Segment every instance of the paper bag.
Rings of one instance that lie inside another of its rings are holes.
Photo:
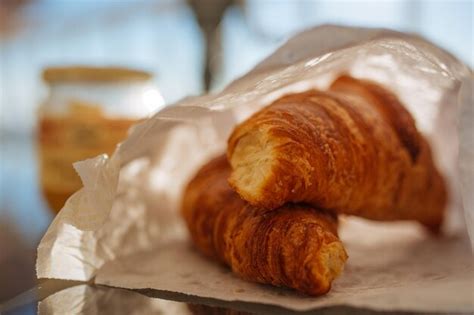
[[[472,71],[450,54],[419,37],[386,30],[323,26],[298,34],[246,75],[232,83],[220,93],[188,98],[167,107],[131,129],[128,137],[110,158],[104,155],[74,164],[85,186],[69,199],[44,236],[38,249],[37,277],[81,280],[134,289],[159,289],[212,298],[273,304],[296,310],[306,310],[324,306],[345,305],[387,310],[474,312],[472,296],[474,267],[466,225],[473,241],[473,136]],[[340,72],[348,72],[357,77],[368,78],[387,86],[397,94],[415,117],[419,128],[431,142],[436,162],[449,183],[451,199],[444,237],[430,238],[414,223],[381,223],[348,218],[341,225],[341,237],[348,251],[349,258],[344,274],[336,280],[330,293],[322,297],[304,297],[292,291],[246,282],[236,277],[227,269],[203,257],[193,249],[179,216],[180,199],[184,187],[198,168],[210,158],[225,150],[227,137],[235,124],[283,94],[314,88],[325,88]]]

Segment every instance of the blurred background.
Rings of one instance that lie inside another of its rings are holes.
[[[169,0],[0,0],[0,303],[35,284],[34,262],[37,244],[54,215],[45,201],[39,186],[37,152],[38,108],[47,99],[48,89],[40,77],[44,67],[71,65],[116,66],[145,70],[153,75],[153,82],[160,94],[150,111],[157,110],[186,96],[219,90],[232,80],[246,72],[296,32],[314,26],[326,23],[372,27],[381,27],[420,34],[449,51],[472,67],[474,63],[473,30],[473,1],[401,0],[397,1],[239,0]]]

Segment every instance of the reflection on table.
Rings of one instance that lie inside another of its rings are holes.
[[[50,314],[131,314],[158,314],[181,315],[250,315],[250,313],[228,308],[199,304],[180,302],[149,297],[134,291],[100,286],[92,286],[84,284],[65,289],[54,294],[39,302],[38,311],[39,315]]]

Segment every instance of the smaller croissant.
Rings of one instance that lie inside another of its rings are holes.
[[[241,199],[230,187],[227,181],[230,174],[230,167],[224,155],[211,161],[202,168],[187,186],[183,198],[182,213],[196,247],[204,254],[225,263],[238,275],[246,280],[292,288],[302,293],[317,296],[328,292],[332,282],[341,272],[347,258],[345,250],[337,235],[337,219],[334,215],[303,205],[286,205],[270,211],[253,207]]]

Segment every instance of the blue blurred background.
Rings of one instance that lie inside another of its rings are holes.
[[[281,0],[162,1],[158,0],[18,0],[14,1],[2,0],[0,4],[0,269],[0,302],[34,284],[34,259],[36,246],[53,217],[41,198],[37,182],[35,139],[37,108],[46,95],[46,89],[40,78],[41,71],[45,66],[71,64],[104,65],[117,65],[149,70],[155,75],[155,81],[168,105],[187,95],[203,93],[206,86],[213,90],[220,89],[233,79],[243,74],[297,31],[313,26],[326,23],[387,28],[418,33],[451,52],[472,67],[474,63],[473,32],[473,1],[329,1],[305,0],[301,1]]]

